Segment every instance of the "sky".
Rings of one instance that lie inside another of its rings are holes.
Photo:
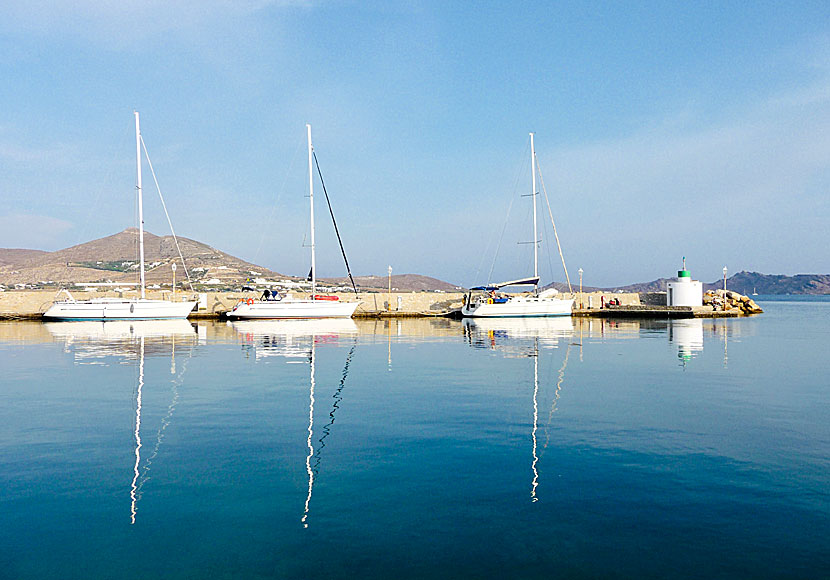
[[[684,255],[694,278],[709,281],[743,270],[773,274],[830,273],[830,2],[436,2],[160,0],[46,0],[0,4],[0,247],[57,250],[136,226],[134,109],[140,112],[142,134],[177,235],[186,236],[287,275],[308,273],[308,186],[305,123],[312,124],[314,147],[354,274],[418,273],[465,285],[519,278],[532,273],[531,232],[529,132],[533,132],[544,188],[539,186],[540,271],[543,283],[565,280],[548,215],[553,215],[571,281],[582,267],[586,286],[615,286],[673,276]],[[318,181],[315,189],[319,276],[343,276],[344,269]],[[170,233],[149,168],[144,161],[145,227],[159,236]]]

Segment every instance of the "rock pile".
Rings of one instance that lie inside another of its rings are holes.
[[[715,310],[729,310],[735,308],[740,309],[743,314],[756,314],[764,312],[750,297],[731,291],[719,289],[706,291],[703,296],[703,305],[711,306]]]

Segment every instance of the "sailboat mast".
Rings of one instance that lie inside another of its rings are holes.
[[[538,246],[536,198],[537,194],[536,179],[536,161],[534,141],[534,133],[530,132],[531,156],[532,182],[532,190],[531,194],[533,210],[533,237],[534,259],[534,277],[538,278]],[[537,293],[538,291],[538,279],[534,286]]]
[[[312,300],[316,294],[316,265],[315,242],[314,204],[313,195],[313,149],[311,135],[311,126],[307,123],[308,151],[309,181],[310,217],[310,233],[311,255]]]
[[[141,158],[141,138],[139,120],[139,113],[134,110],[136,134],[136,154],[137,182],[136,186],[138,197],[139,238],[140,270],[140,295],[143,300],[145,297],[145,268],[143,214],[142,183]]]

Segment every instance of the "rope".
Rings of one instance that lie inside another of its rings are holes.
[[[191,279],[179,245],[178,240],[173,228],[160,187],[158,182],[142,135],[140,137],[142,146],[155,184],[171,231],[184,270],[187,277],[188,283],[191,291],[194,291]]]
[[[536,164],[540,179],[542,190],[544,194],[546,203],[550,218],[553,227],[554,235],[568,285],[569,291],[571,294],[573,291],[569,276],[557,231],[553,217],[551,208],[544,184],[538,157],[536,157]]]
[[[316,153],[312,152],[314,159],[321,182],[334,227],[347,270],[348,275],[353,287],[356,297],[358,294],[346,255],[338,227],[336,223],[329,197],[326,189],[322,175],[316,155]]]

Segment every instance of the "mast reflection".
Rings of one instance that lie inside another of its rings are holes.
[[[539,407],[540,389],[539,366],[542,349],[558,349],[560,340],[568,339],[573,335],[574,327],[572,318],[468,319],[463,320],[465,336],[470,347],[491,350],[509,358],[533,358],[532,424],[530,436],[531,442],[531,467],[530,500],[534,503],[538,501],[539,471],[540,454],[538,433],[539,429]],[[566,350],[564,361],[558,372],[556,387],[552,396],[551,409],[548,416],[549,426],[559,398],[564,380],[570,348],[570,341]],[[549,429],[546,425],[546,437],[543,449],[547,448],[550,438]]]
[[[163,439],[164,431],[170,423],[178,398],[178,387],[197,342],[197,334],[194,326],[184,319],[158,320],[69,321],[43,323],[53,338],[63,342],[65,351],[74,353],[75,364],[82,365],[92,364],[107,365],[109,360],[114,358],[121,364],[136,364],[137,368],[135,395],[135,418],[133,430],[134,456],[129,494],[130,500],[130,523],[135,525],[142,488],[148,479],[153,459],[158,455]],[[189,346],[188,357],[181,366],[181,371],[172,381],[172,400],[157,432],[155,445],[151,454],[142,464],[142,451],[144,444],[141,436],[146,366],[146,358],[157,356],[171,356],[170,372],[175,375],[175,348],[177,342]]]
[[[309,363],[309,395],[305,466],[308,483],[301,522],[304,528],[308,528],[314,485],[319,474],[323,449],[326,445],[326,440],[331,434],[337,411],[340,407],[350,366],[358,341],[358,328],[352,319],[318,319],[314,320],[250,320],[228,322],[229,326],[236,330],[246,350],[253,350],[255,361],[264,360],[269,357],[302,358]],[[317,382],[316,371],[318,347],[330,344],[336,345],[344,336],[351,336],[353,341],[345,362],[339,383],[335,390],[328,423],[319,430],[320,437],[315,440],[315,409],[317,402]]]

